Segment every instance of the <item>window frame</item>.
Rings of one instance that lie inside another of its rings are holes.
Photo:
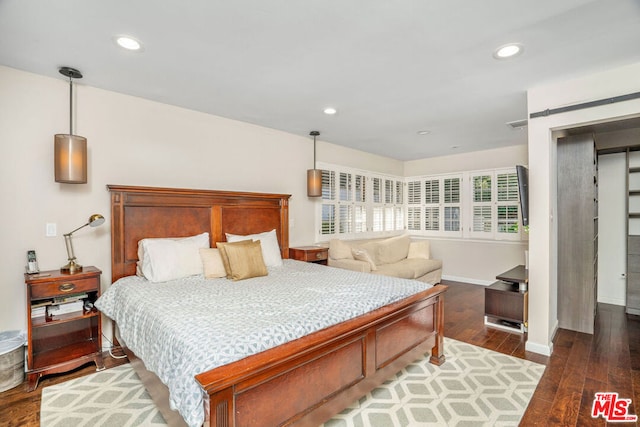
[[[327,241],[333,238],[360,239],[395,235],[403,231],[416,235],[428,237],[506,241],[525,241],[528,237],[521,225],[521,215],[515,167],[498,168],[432,175],[401,177],[319,162],[319,168],[334,174],[333,187],[334,200],[324,199],[325,190],[316,210],[316,228],[318,235],[317,242]],[[517,219],[510,220],[516,232],[501,232],[498,228],[498,214],[500,207],[517,210]],[[488,177],[491,182],[486,199],[474,201],[474,177]],[[323,207],[334,206],[334,223],[333,234],[322,230]],[[485,221],[491,227],[487,230],[474,230],[474,209],[482,207],[489,216]],[[459,230],[447,230],[445,226],[445,213],[452,208],[458,211]],[[351,174],[351,196],[341,201],[340,174]],[[341,233],[340,220],[341,206],[351,210],[352,227]],[[508,174],[506,188],[509,200],[498,200],[498,179]],[[356,225],[356,208],[365,213],[365,219],[360,214],[360,222],[366,225],[361,231]],[[458,180],[453,193],[446,186],[452,180]],[[382,228],[374,231],[374,221],[377,217],[381,222]],[[430,224],[437,224],[437,228],[429,229]],[[358,187],[357,180],[361,182],[364,188]],[[427,221],[432,216],[436,223]],[[379,191],[374,195],[374,187]]]

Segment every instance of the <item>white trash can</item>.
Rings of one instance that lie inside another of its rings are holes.
[[[19,385],[24,381],[24,347],[26,340],[25,333],[21,331],[8,331],[4,332],[0,332],[0,392],[6,391]]]

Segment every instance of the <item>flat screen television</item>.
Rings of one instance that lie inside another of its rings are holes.
[[[529,225],[529,203],[528,180],[528,170],[525,166],[521,165],[516,166],[518,185],[521,213],[522,223],[525,227]]]

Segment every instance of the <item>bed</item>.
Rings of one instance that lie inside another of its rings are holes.
[[[212,426],[220,427],[233,426],[319,425],[392,376],[403,367],[426,353],[430,353],[430,361],[438,365],[444,363],[443,342],[443,310],[445,286],[438,285],[403,298],[374,310],[238,360],[195,375],[195,379],[206,395],[209,415],[207,421]],[[211,246],[226,241],[226,234],[245,235],[275,230],[284,262],[304,270],[329,271],[330,267],[316,266],[301,266],[299,262],[286,260],[289,252],[288,195],[277,194],[122,186],[108,185],[111,196],[112,282],[136,274],[138,241],[145,238],[178,237],[209,233]],[[133,363],[165,417],[172,423],[179,424],[183,421],[167,410],[167,392],[157,377],[144,369],[144,360]]]

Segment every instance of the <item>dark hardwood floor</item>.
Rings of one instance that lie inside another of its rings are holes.
[[[620,397],[632,399],[630,414],[640,414],[640,316],[626,316],[622,307],[599,303],[594,336],[560,329],[554,339],[554,351],[551,358],[525,351],[525,336],[485,326],[483,322],[484,298],[484,287],[457,282],[443,281],[449,288],[445,298],[445,333],[447,337],[546,365],[545,372],[522,420],[521,426],[605,426],[604,419],[591,419],[591,409],[595,392],[618,392]],[[0,394],[0,426],[40,426],[39,413],[42,388],[95,372],[95,366],[88,365],[70,373],[45,377],[34,392],[28,393],[24,384]],[[126,363],[126,359],[118,361],[105,354],[105,364],[107,368]],[[639,423],[622,423],[621,426],[633,426]]]

